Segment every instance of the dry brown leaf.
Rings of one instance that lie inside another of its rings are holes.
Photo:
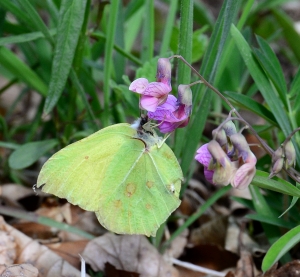
[[[80,271],[75,268],[68,263],[50,250],[45,246],[40,244],[9,225],[5,223],[2,217],[0,217],[0,231],[5,232],[14,239],[16,253],[16,257],[13,263],[18,264],[29,263],[36,267],[39,271],[39,276],[51,277],[54,276],[80,276]]]
[[[242,250],[240,254],[241,256],[237,264],[237,267],[235,273],[235,277],[254,277],[254,266],[251,254],[247,251]]]
[[[0,264],[13,264],[16,257],[16,243],[14,242],[14,238],[6,232],[0,230]]]
[[[94,271],[103,271],[105,267],[105,263],[109,263],[119,269],[127,271],[139,273],[141,277],[159,276],[170,277],[177,277],[178,273],[176,269],[165,261],[155,248],[152,246],[144,236],[132,235],[122,235],[118,236],[111,233],[106,233],[106,234],[89,242],[82,255],[86,262],[91,265]]]
[[[3,277],[24,276],[22,277],[37,277],[38,275],[38,269],[33,266],[34,265],[28,264],[24,264],[14,265],[8,266],[0,264],[0,276]]]

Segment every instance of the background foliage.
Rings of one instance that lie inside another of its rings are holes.
[[[157,58],[180,54],[197,69],[208,81],[222,92],[244,116],[271,148],[276,149],[288,134],[300,125],[300,67],[300,34],[296,30],[287,8],[281,8],[290,0],[228,0],[220,1],[220,7],[216,7],[217,12],[213,12],[201,0],[171,1],[138,0],[134,1],[114,0],[110,2],[85,0],[0,0],[0,109],[0,183],[13,182],[29,186],[34,184],[41,165],[51,154],[70,143],[86,136],[101,128],[120,122],[130,122],[139,116],[138,97],[127,89],[133,78],[144,77],[154,81]],[[297,231],[285,232],[298,227],[300,216],[297,200],[300,194],[297,184],[283,173],[281,178],[267,179],[271,164],[271,158],[260,151],[256,151],[260,154],[257,166],[259,170],[250,188],[253,201],[238,198],[234,199],[254,211],[247,217],[261,222],[265,235],[271,244],[281,238],[286,246],[283,252],[280,242],[273,245],[271,253],[264,259],[263,270],[267,269],[280,257],[284,263],[292,258],[288,252],[299,240]],[[183,187],[182,196],[196,168],[194,157],[197,147],[211,139],[211,130],[221,122],[229,111],[229,107],[209,89],[202,85],[193,86],[193,113],[188,127],[177,131],[168,141],[180,161],[186,181]],[[178,84],[190,83],[199,79],[180,61],[174,60],[173,94]],[[230,188],[226,187],[213,194],[202,207],[171,235],[169,242],[175,238]],[[293,140],[297,155],[297,170],[300,163],[299,136],[297,132]],[[160,233],[155,245],[160,245]],[[264,187],[264,194],[257,188]],[[277,218],[287,210],[283,217]]]

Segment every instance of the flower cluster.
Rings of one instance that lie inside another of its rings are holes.
[[[204,174],[206,179],[210,182],[216,185],[226,185],[230,183],[234,188],[241,189],[246,189],[254,177],[256,170],[255,166],[257,159],[250,149],[248,144],[245,138],[242,134],[237,132],[235,126],[232,121],[228,121],[212,132],[214,139],[208,143],[200,147],[197,151],[196,157],[194,158],[204,166]]]
[[[148,111],[148,115],[149,119],[157,120],[160,132],[165,133],[169,133],[173,131],[177,128],[185,127],[188,123],[192,107],[192,93],[189,85],[179,85],[178,90],[178,98],[169,94],[172,90],[171,83],[171,64],[168,58],[160,58],[158,61],[156,82],[150,82],[144,78],[140,78],[133,81],[128,90],[141,94],[140,101],[140,108]]]

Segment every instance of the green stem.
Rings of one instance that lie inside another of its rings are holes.
[[[191,64],[192,58],[192,46],[193,24],[193,8],[194,0],[186,0],[181,2],[180,13],[180,23],[179,44],[179,48],[178,48],[180,56],[184,56],[187,61]],[[177,76],[177,85],[182,84],[186,84],[190,83],[191,79],[191,70],[184,65],[183,63],[179,63],[178,67]],[[186,135],[186,131],[178,129],[175,134],[175,140],[174,151],[176,156],[179,157],[183,147]]]

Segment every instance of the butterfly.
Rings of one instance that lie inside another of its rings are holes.
[[[148,123],[146,118],[141,118],[132,125],[125,123],[117,124],[104,128],[97,132],[62,149],[53,155],[43,166],[39,174],[36,187],[41,187],[44,192],[52,194],[60,198],[65,198],[69,202],[80,207],[85,210],[95,212],[100,223],[107,229],[118,234],[143,234],[147,236],[155,236],[157,230],[160,226],[180,204],[179,194],[183,177],[181,168],[173,152],[162,138],[158,137]]]

